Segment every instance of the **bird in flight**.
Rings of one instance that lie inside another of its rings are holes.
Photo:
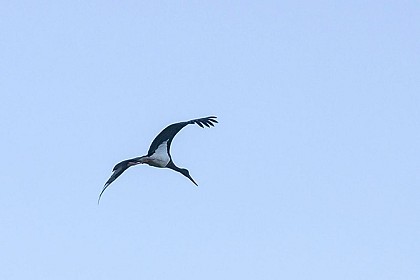
[[[105,184],[99,196],[98,200],[98,204],[102,195],[109,185],[114,181],[126,170],[130,167],[140,164],[148,164],[148,165],[160,168],[169,168],[180,173],[188,178],[197,186],[197,184],[189,174],[187,169],[177,167],[172,160],[170,149],[173,138],[181,129],[190,124],[198,124],[201,128],[214,126],[214,123],[218,123],[215,116],[211,116],[172,124],[168,126],[159,133],[150,145],[147,155],[124,160],[114,166],[112,175]]]

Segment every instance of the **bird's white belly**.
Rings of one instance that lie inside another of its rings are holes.
[[[158,147],[153,154],[149,157],[148,158],[147,163],[150,165],[157,167],[166,167],[170,160],[170,158],[167,151],[167,144],[168,140],[159,145]]]

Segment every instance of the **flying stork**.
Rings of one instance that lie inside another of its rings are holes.
[[[190,124],[198,124],[201,128],[214,126],[214,123],[218,123],[215,116],[211,116],[172,124],[168,126],[159,133],[150,145],[147,155],[124,160],[114,166],[112,175],[105,184],[98,198],[98,204],[103,193],[110,184],[115,180],[126,170],[130,167],[135,165],[144,163],[159,168],[169,168],[180,173],[188,178],[197,186],[197,184],[189,174],[188,169],[180,168],[174,164],[170,152],[171,143],[174,137],[181,129]]]

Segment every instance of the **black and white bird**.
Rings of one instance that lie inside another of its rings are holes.
[[[168,126],[158,134],[151,144],[149,149],[147,155],[125,160],[115,165],[112,175],[105,184],[98,198],[98,204],[103,193],[110,184],[114,181],[127,169],[132,166],[145,163],[151,166],[162,168],[169,168],[178,172],[190,179],[197,187],[197,184],[190,175],[187,169],[177,167],[174,163],[171,156],[170,151],[171,144],[174,137],[181,129],[190,124],[196,124],[203,128],[205,126],[209,127],[214,126],[214,123],[218,123],[215,116],[211,116],[209,117],[201,118],[172,124]]]

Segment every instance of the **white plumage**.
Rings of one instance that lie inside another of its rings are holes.
[[[158,146],[158,147],[153,154],[149,157],[148,156],[147,162],[148,164],[153,166],[162,168],[166,167],[170,160],[167,147],[168,139]]]
[[[105,184],[98,198],[98,203],[103,193],[108,186],[126,170],[130,167],[140,164],[147,164],[155,167],[164,168],[168,168],[180,173],[189,179],[194,185],[199,186],[190,175],[187,169],[176,166],[172,160],[170,153],[171,144],[174,137],[182,128],[190,124],[196,124],[203,128],[204,127],[212,127],[217,121],[215,116],[210,116],[205,118],[193,119],[193,120],[175,123],[168,126],[159,133],[152,142],[147,155],[137,157],[122,161],[115,165],[111,176]]]

